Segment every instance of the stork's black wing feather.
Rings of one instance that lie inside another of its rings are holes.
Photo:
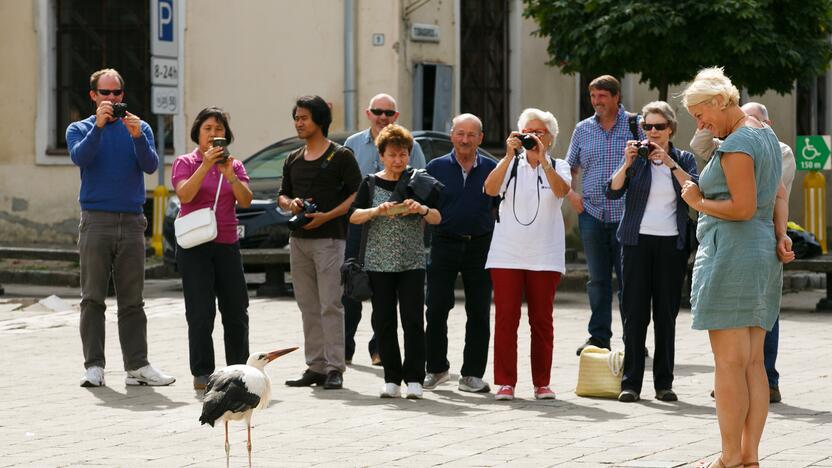
[[[226,411],[237,412],[243,412],[255,407],[260,403],[260,396],[248,391],[243,380],[244,373],[240,370],[232,372],[224,372],[212,375],[209,380],[203,402],[203,409],[199,421],[203,424],[209,424],[213,427],[216,420],[222,416]]]

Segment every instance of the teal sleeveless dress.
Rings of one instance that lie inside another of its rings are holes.
[[[700,213],[697,228],[697,238],[700,243],[694,262],[691,294],[692,328],[702,330],[755,327],[770,331],[779,313],[782,288],[782,265],[777,257],[773,218],[775,199],[781,176],[781,152],[778,140],[771,128],[742,127],[727,137],[702,171],[699,181],[700,188],[706,199],[721,200],[731,198],[721,164],[721,154],[735,152],[743,153],[753,158],[758,208],[750,221],[729,221]]]

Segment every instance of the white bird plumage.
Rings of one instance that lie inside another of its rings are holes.
[[[203,424],[214,425],[216,421],[223,419],[225,428],[225,446],[227,458],[230,452],[230,446],[228,440],[228,421],[246,420],[247,429],[247,447],[250,457],[251,449],[251,420],[254,409],[265,409],[269,405],[271,390],[271,381],[264,369],[265,365],[277,358],[299,348],[295,347],[273,351],[268,353],[262,352],[254,353],[250,355],[245,365],[238,364],[225,367],[217,370],[210,375],[203,402],[203,410],[199,420]]]

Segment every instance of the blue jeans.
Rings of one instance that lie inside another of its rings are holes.
[[[766,333],[764,344],[764,363],[768,379],[769,387],[779,387],[779,374],[775,367],[778,350],[779,336],[779,316],[773,326],[771,331]]]
[[[623,321],[623,309],[621,305],[622,280],[621,265],[621,248],[616,236],[619,222],[602,222],[585,211],[579,215],[579,228],[589,271],[589,280],[587,284],[587,290],[591,311],[591,316],[588,326],[588,331],[591,337],[608,343],[612,336],[611,324],[612,318],[612,273],[614,268],[617,280],[617,292],[619,304],[619,311]]]

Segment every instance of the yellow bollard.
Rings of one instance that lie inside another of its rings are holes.
[[[162,233],[166,204],[166,200],[168,196],[168,190],[164,185],[160,185],[155,188],[153,193],[154,199],[152,239],[151,244],[157,257],[161,257],[163,253],[163,246]]]
[[[805,229],[813,234],[821,245],[822,251],[825,255],[827,253],[826,230],[826,188],[824,175],[819,171],[809,171],[804,178],[803,182],[804,196],[804,225]]]

